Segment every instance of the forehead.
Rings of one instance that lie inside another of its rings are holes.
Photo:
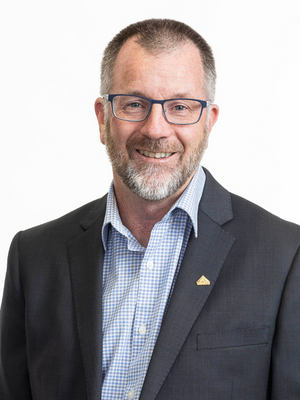
[[[133,38],[127,41],[120,51],[117,57],[114,69],[113,78],[113,93],[140,93],[149,97],[158,96],[165,98],[179,94],[191,97],[198,98],[203,97],[203,69],[200,55],[196,46],[190,42],[186,42],[180,45],[175,49],[168,53],[163,53],[156,55],[151,54],[137,44]]]

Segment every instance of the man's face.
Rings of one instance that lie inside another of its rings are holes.
[[[114,117],[110,108],[105,124],[103,117],[103,109],[99,107],[98,119],[100,127],[101,140],[106,146],[113,168],[115,187],[124,184],[133,192],[146,200],[160,200],[183,191],[196,171],[207,145],[209,133],[217,117],[218,111],[217,106],[212,106],[211,117],[207,119],[207,109],[205,109],[199,122],[193,125],[173,125],[165,119],[161,104],[154,104],[151,111],[146,120],[139,122],[122,121]],[[198,50],[193,44],[188,43],[169,53],[157,56],[150,55],[131,39],[122,48],[117,58],[114,71],[114,83],[110,94],[130,94],[139,95],[159,100],[183,97],[204,100],[202,64]]]

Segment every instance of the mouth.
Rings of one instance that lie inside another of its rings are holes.
[[[175,153],[167,152],[150,152],[141,150],[137,150],[140,154],[145,156],[149,158],[161,159],[169,157]]]

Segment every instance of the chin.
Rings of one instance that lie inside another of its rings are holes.
[[[178,192],[183,185],[187,182],[191,175],[192,174],[184,174],[182,170],[175,169],[162,171],[157,169],[156,166],[148,167],[146,171],[138,171],[132,166],[128,166],[122,173],[120,177],[124,184],[134,193],[145,200],[154,201],[159,201],[167,198]]]

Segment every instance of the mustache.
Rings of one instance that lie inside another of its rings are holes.
[[[153,152],[173,153],[177,152],[181,153],[184,151],[184,147],[181,143],[175,144],[170,143],[168,139],[164,138],[155,139],[151,139],[146,137],[139,138],[134,138],[126,143],[126,148],[129,153],[137,148]]]

